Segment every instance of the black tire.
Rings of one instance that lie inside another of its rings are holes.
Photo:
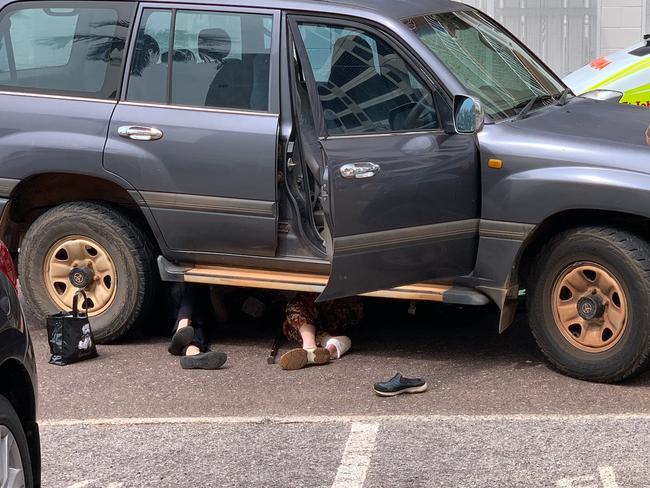
[[[0,425],[6,428],[10,431],[14,438],[20,454],[22,467],[24,474],[26,488],[33,488],[34,484],[32,467],[27,439],[22,425],[18,416],[12,405],[4,396],[0,395]],[[3,482],[2,475],[0,472],[0,486]]]
[[[528,285],[528,309],[530,326],[538,345],[552,365],[564,374],[584,380],[609,383],[618,382],[647,370],[650,356],[650,244],[639,236],[627,231],[608,227],[589,226],[563,232],[550,241],[539,254],[533,266]],[[618,282],[627,298],[627,324],[616,343],[609,349],[596,352],[581,350],[564,337],[556,324],[552,307],[552,290],[557,279],[566,268],[579,262],[592,262],[604,267]]]
[[[102,312],[90,318],[96,342],[107,343],[119,339],[133,329],[141,319],[145,317],[156,291],[157,280],[154,253],[150,242],[146,235],[117,209],[106,205],[90,202],[71,202],[54,207],[42,215],[31,225],[22,242],[19,259],[19,276],[27,307],[41,317],[61,310],[50,297],[46,288],[44,269],[47,253],[54,244],[66,236],[77,235],[90,238],[102,246],[110,256],[115,266],[117,283],[113,302]]]

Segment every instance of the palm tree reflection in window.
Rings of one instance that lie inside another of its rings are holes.
[[[45,45],[54,48],[62,49],[69,43],[86,43],[88,47],[86,51],[85,59],[92,61],[101,61],[116,66],[121,65],[127,37],[130,24],[130,20],[124,19],[107,21],[99,21],[88,24],[89,32],[83,33],[75,33],[72,39],[68,36],[63,35],[59,36],[40,38],[36,44]],[[111,11],[112,16],[116,12]],[[107,29],[113,27],[110,31]],[[106,32],[97,32],[103,30]]]

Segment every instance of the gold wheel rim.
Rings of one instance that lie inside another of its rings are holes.
[[[601,265],[590,262],[582,262],[570,266],[561,273],[553,286],[552,305],[556,325],[566,340],[575,347],[586,352],[599,353],[609,350],[616,345],[624,333],[628,320],[628,307],[627,298],[623,288],[616,277]],[[593,303],[597,303],[599,313],[593,318],[584,312],[593,312]]]
[[[111,305],[116,295],[117,283],[117,275],[115,266],[108,252],[95,241],[87,237],[74,235],[66,237],[55,243],[47,253],[44,265],[44,279],[48,294],[53,302],[63,310],[72,310],[73,304],[73,298],[78,289],[71,284],[69,277],[71,270],[77,267],[87,267],[93,271],[93,280],[84,290],[87,297],[87,303],[78,303],[81,309],[88,305],[89,316],[94,316],[102,313]]]

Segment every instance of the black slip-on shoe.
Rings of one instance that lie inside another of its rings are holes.
[[[168,352],[173,355],[178,356],[182,355],[183,351],[186,347],[190,345],[194,337],[194,328],[190,326],[186,326],[177,330],[174,334],[168,347]]]
[[[227,355],[222,352],[211,351],[209,352],[201,353],[194,355],[181,357],[180,362],[182,369],[197,369],[212,370],[221,368],[227,360]]]
[[[426,391],[428,387],[427,383],[423,379],[417,378],[405,378],[399,372],[392,378],[385,382],[379,382],[374,384],[374,389],[375,393],[381,396],[395,396],[404,393],[420,393]]]

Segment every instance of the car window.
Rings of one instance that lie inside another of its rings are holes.
[[[9,68],[6,43],[1,35],[0,38],[0,73],[4,72],[8,72]]]
[[[418,76],[389,44],[379,37],[356,29],[322,24],[300,23],[299,28],[315,78],[327,128],[330,135],[342,135],[438,129],[439,125],[432,94]]]
[[[169,52],[171,29],[172,13],[168,10],[144,10],[139,31],[136,41],[128,86],[128,99],[146,102],[161,103],[166,103],[168,96],[168,61],[166,56],[163,60],[162,54]]]
[[[22,2],[6,8],[0,16],[0,85],[2,89],[110,99],[115,99],[121,75],[122,57],[135,5],[128,3],[93,2],[92,6],[77,7],[75,3],[67,2],[56,3]]]
[[[558,78],[541,63],[509,33],[478,11],[458,11],[426,15],[407,19],[403,21],[422,42],[454,75],[464,86],[469,93],[482,101],[485,111],[490,117],[500,119],[514,116],[535,96],[541,100],[551,97],[558,98],[565,89]]]
[[[156,11],[146,10],[140,27],[131,71],[127,98],[132,101],[141,101],[188,106],[266,111],[268,107],[272,17],[267,15],[197,11],[177,11],[175,19],[169,11]],[[173,46],[169,49],[169,38],[172,30]]]

